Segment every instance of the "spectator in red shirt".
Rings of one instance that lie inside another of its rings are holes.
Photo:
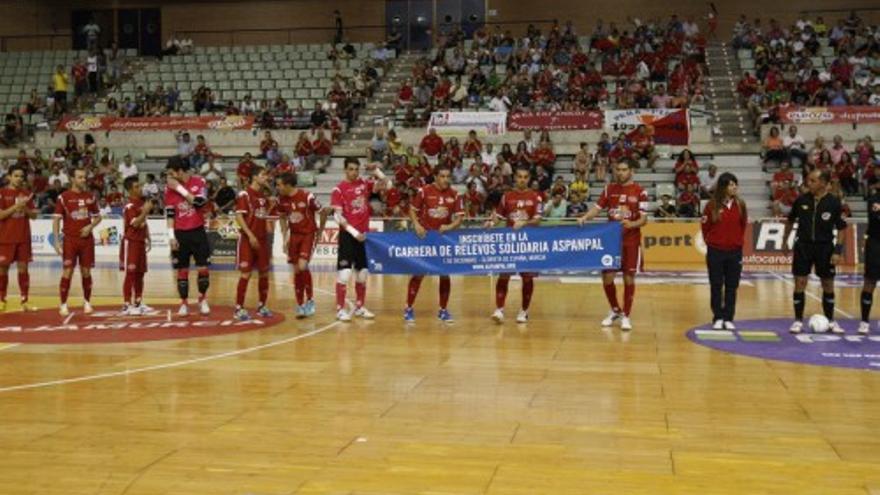
[[[856,178],[856,167],[849,152],[845,152],[841,154],[840,161],[834,166],[835,178],[839,180],[841,188],[845,194],[850,195],[858,194],[858,181]]]
[[[675,185],[679,190],[683,189],[686,184],[693,183],[689,176],[697,176],[699,170],[699,166],[692,153],[689,149],[684,149],[679,155],[679,156],[674,167],[675,177]]]
[[[691,218],[698,216],[700,201],[699,195],[693,185],[690,185],[678,195],[678,213],[680,217]]]
[[[318,129],[316,138],[312,144],[312,147],[319,173],[325,173],[331,162],[332,142],[326,138],[322,129]]]
[[[554,172],[554,167],[556,159],[556,156],[552,149],[550,141],[541,141],[533,156],[535,165],[546,172],[551,178]]]
[[[259,158],[265,158],[268,151],[274,147],[277,147],[278,145],[277,141],[273,139],[272,135],[270,131],[265,131],[264,136],[260,143],[260,151]]]
[[[444,143],[442,138],[437,134],[435,129],[431,128],[426,136],[424,136],[419,145],[419,151],[424,153],[430,160],[436,160],[443,149]]]
[[[477,137],[476,131],[472,130],[468,132],[468,136],[463,146],[463,153],[464,157],[473,158],[480,155],[482,152],[482,143]]]
[[[398,105],[402,106],[406,106],[411,105],[413,96],[412,79],[407,78],[400,88],[398,92]]]
[[[311,141],[309,141],[306,132],[300,132],[298,139],[294,147],[295,159],[298,166],[310,171],[314,164],[314,155]]]
[[[243,190],[249,186],[252,173],[252,171],[256,165],[250,153],[245,153],[244,157],[239,163],[236,170],[236,174],[238,178],[240,190]]]
[[[71,74],[74,81],[75,94],[77,99],[87,92],[88,88],[88,71],[82,59],[77,59],[71,70]]]
[[[659,157],[655,151],[654,140],[647,126],[642,124],[637,127],[636,131],[632,137],[631,141],[633,156],[636,160],[642,159],[646,159],[646,166],[653,171],[655,163]]]
[[[790,162],[786,161],[781,162],[779,170],[774,173],[771,183],[771,190],[773,193],[782,188],[787,188],[788,185],[795,182],[795,177],[793,172],[790,167]]]
[[[108,193],[106,197],[106,204],[112,208],[122,208],[124,205],[124,200],[123,196],[115,185],[111,185]]]
[[[798,188],[796,182],[790,182],[782,183],[773,193],[771,205],[771,211],[775,217],[782,217],[787,216],[799,194]]]

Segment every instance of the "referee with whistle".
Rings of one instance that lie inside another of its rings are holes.
[[[843,244],[839,241],[835,245],[835,229],[838,233],[848,226],[844,218],[840,200],[828,191],[831,177],[828,171],[814,170],[807,175],[806,182],[808,191],[798,197],[792,207],[785,224],[783,240],[786,252],[788,249],[788,241],[792,228],[797,225],[792,267],[795,283],[793,298],[795,319],[790,328],[790,333],[796,334],[802,332],[805,301],[805,291],[809,275],[814,268],[816,275],[820,278],[823,292],[822,299],[823,312],[830,323],[830,331],[836,334],[843,334],[844,330],[834,320],[835,295],[834,290],[834,277],[843,252]]]

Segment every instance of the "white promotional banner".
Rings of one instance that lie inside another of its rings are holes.
[[[446,136],[460,136],[465,135],[472,130],[476,131],[478,135],[501,135],[506,133],[507,112],[432,112],[427,129],[435,129],[440,134]]]
[[[318,241],[312,260],[316,262],[335,262],[337,258],[337,248],[339,229],[335,221],[328,220],[322,233]],[[273,259],[275,263],[287,263],[287,254],[284,249],[283,240],[283,236],[280,228],[276,228],[273,243]],[[370,230],[379,232],[383,231],[384,226],[384,222],[380,220],[372,220],[370,223]]]
[[[678,109],[666,109],[638,108],[636,109],[612,110],[605,110],[604,126],[606,130],[614,132],[627,132],[633,130],[640,125],[651,125],[656,121],[682,110]]]
[[[123,234],[123,220],[118,217],[109,217],[103,219],[93,232],[96,246],[95,254],[98,259],[106,260],[111,259],[118,259],[120,242]],[[33,255],[40,255],[57,256],[54,247],[53,223],[52,219],[44,218],[31,221],[31,232]],[[147,220],[151,234],[152,248],[149,254],[149,261],[168,261],[170,254],[165,223],[165,219],[157,218]]]

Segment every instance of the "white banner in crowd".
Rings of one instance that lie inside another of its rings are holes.
[[[440,134],[446,136],[458,136],[465,135],[471,130],[476,131],[478,135],[501,135],[506,133],[507,112],[433,112],[428,125],[428,129],[435,129]]]
[[[638,108],[636,109],[614,110],[605,110],[604,126],[606,130],[615,133],[632,131],[639,125],[650,125],[654,122],[676,112],[682,111],[679,109],[656,109],[648,108],[642,109]]]

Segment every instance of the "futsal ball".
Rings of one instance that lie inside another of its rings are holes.
[[[829,330],[830,324],[829,320],[823,315],[819,314],[815,314],[810,317],[808,324],[810,329],[815,333],[824,333]]]

